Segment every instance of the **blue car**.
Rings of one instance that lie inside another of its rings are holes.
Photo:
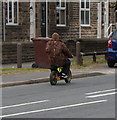
[[[108,42],[107,56],[107,63],[109,67],[114,67],[115,63],[117,63],[117,28],[112,34]]]

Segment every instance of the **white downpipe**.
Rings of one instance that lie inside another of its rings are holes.
[[[3,9],[2,7],[3,11],[3,39],[5,42],[5,11],[4,7],[5,9],[4,2],[2,2],[3,7],[2,5]]]
[[[106,28],[108,28],[109,20],[109,4],[108,0],[107,1],[107,7],[106,5],[107,9],[107,21]],[[106,34],[106,37],[108,37],[108,34]]]
[[[46,37],[48,37],[48,0],[46,0]]]
[[[98,3],[97,2],[98,8],[98,13],[96,14],[98,14],[97,27],[97,38],[101,38],[102,34],[101,33],[102,28],[101,27],[102,15],[102,4],[101,6],[102,2]]]
[[[80,9],[79,12],[79,38],[81,38],[81,11]],[[81,0],[80,1],[80,8],[81,10]]]
[[[105,6],[104,19],[104,37],[107,38],[108,38],[108,33],[106,31],[108,28],[108,18],[109,10],[108,12],[109,7],[108,4],[108,0],[105,2]]]
[[[32,37],[33,39],[35,36],[35,1],[31,0],[30,1],[30,42]]]

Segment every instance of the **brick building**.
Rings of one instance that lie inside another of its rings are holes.
[[[111,31],[111,27],[115,28],[114,24],[117,22],[116,19],[116,2],[111,2],[113,3],[107,2],[91,2],[84,0],[84,2],[59,2],[62,0],[58,0],[58,2],[31,2],[33,0],[30,0],[30,2],[31,3],[25,2],[18,2],[18,0],[12,0],[9,2],[4,2],[3,7],[3,24],[4,26],[3,41],[9,42],[16,41],[30,41],[30,38],[42,36],[43,37],[50,37],[53,32],[58,32],[61,36],[64,41],[71,40],[76,40],[79,38],[99,38],[108,37],[108,36]],[[109,30],[107,32],[107,30],[109,26]]]
[[[61,39],[70,47],[72,52],[75,54],[75,42],[79,39],[87,39],[89,40],[93,38],[94,42],[99,37],[101,42],[104,37],[106,37],[107,38],[112,31],[116,28],[117,18],[117,2],[108,2],[108,0],[100,0],[100,2],[90,2],[90,0],[79,0],[79,2],[63,2],[67,0],[57,0],[57,2],[45,2],[48,1],[42,2],[33,2],[33,0],[30,0],[30,2],[19,2],[19,0],[6,0],[6,2],[0,2],[0,9],[2,6],[2,10],[0,10],[0,29],[1,27],[0,32],[0,39],[2,39],[2,63],[16,63],[17,61],[17,42],[22,42],[22,60],[23,62],[34,61],[34,52],[33,43],[31,42],[31,38],[38,37],[51,37],[51,36],[53,32],[57,32],[61,35]]]

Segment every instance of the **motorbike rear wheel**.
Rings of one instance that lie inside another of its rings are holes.
[[[69,77],[65,78],[65,82],[68,83],[70,83],[72,78],[72,74],[70,70],[67,75]]]
[[[50,84],[52,85],[56,85],[57,83],[57,78],[58,72],[54,71],[52,71],[50,75]]]

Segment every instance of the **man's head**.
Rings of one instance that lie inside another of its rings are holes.
[[[55,41],[59,40],[59,36],[60,37],[58,33],[53,33],[52,35],[52,39],[57,40]]]

